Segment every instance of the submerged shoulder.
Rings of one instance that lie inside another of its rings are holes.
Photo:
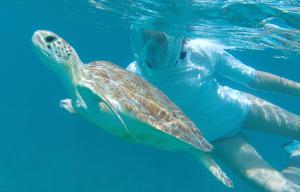
[[[130,71],[131,72],[139,75],[140,73],[138,69],[137,63],[138,62],[134,61],[133,62],[129,64],[126,68],[126,70]]]

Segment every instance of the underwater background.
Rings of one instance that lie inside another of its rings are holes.
[[[51,192],[116,191],[145,192],[162,191],[166,192],[223,191],[255,191],[250,186],[225,168],[235,185],[235,189],[228,189],[214,179],[193,157],[183,153],[173,153],[126,142],[105,132],[78,116],[69,114],[59,107],[59,100],[68,97],[66,90],[55,74],[48,70],[36,55],[31,42],[31,36],[35,30],[44,29],[53,31],[65,38],[76,49],[82,60],[86,63],[97,60],[109,60],[125,68],[133,59],[128,39],[130,23],[138,22],[136,18],[143,16],[143,24],[147,26],[147,19],[154,13],[158,14],[171,9],[169,15],[179,10],[181,21],[175,20],[164,21],[160,27],[167,26],[171,33],[186,33],[192,37],[208,37],[234,49],[228,51],[246,64],[260,70],[267,71],[300,82],[299,27],[299,1],[266,1],[262,4],[253,1],[246,5],[239,1],[186,1],[194,8],[200,8],[198,12],[191,12],[191,6],[168,7],[167,1],[123,1],[116,1],[58,0],[13,0],[0,2],[0,62],[1,66],[0,119],[0,192]],[[273,135],[247,131],[243,131],[256,148],[269,163],[279,170],[285,166],[287,156],[280,146],[290,139]],[[225,80],[220,81],[238,89],[244,90],[264,98],[295,113],[300,115],[300,98],[249,90]],[[157,12],[147,11],[147,8],[159,8]],[[184,32],[179,30],[182,25],[189,26]],[[220,2],[227,3],[231,6],[218,5]],[[136,6],[125,7],[126,2]],[[200,18],[197,22],[191,18]],[[186,13],[187,17],[182,17]]]

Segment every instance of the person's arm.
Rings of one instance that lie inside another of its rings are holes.
[[[216,68],[218,73],[225,77],[238,83],[240,83],[250,88],[266,91],[281,93],[296,96],[300,96],[300,84],[296,82],[289,80],[273,74],[261,71],[255,70],[255,69],[244,64],[225,51],[223,49],[218,55],[219,58],[216,61]]]
[[[255,74],[255,78],[247,85],[251,88],[268,91],[286,94],[296,96],[300,96],[300,84],[296,82],[287,79],[273,74],[261,71],[256,71]]]
[[[249,87],[249,85],[256,77],[256,70],[253,68],[244,64],[239,60],[235,58],[235,57],[223,50],[219,50],[216,54],[215,67],[216,65],[216,73],[217,73],[222,76],[235,82],[243,85]]]

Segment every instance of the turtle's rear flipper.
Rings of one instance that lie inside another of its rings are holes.
[[[191,151],[191,152],[206,168],[220,181],[226,186],[230,188],[234,188],[233,183],[231,180],[226,174],[212,158],[209,154],[198,150],[193,150],[195,151]]]

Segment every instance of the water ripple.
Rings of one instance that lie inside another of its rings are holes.
[[[115,0],[90,0],[89,2],[96,8],[102,11],[112,12],[118,15],[122,18],[129,24],[136,24],[148,28],[166,31],[172,34],[193,37],[199,37],[212,39],[221,43],[229,47],[244,49],[264,49],[269,48],[300,54],[300,0],[284,0],[280,1],[276,0],[204,0]]]

